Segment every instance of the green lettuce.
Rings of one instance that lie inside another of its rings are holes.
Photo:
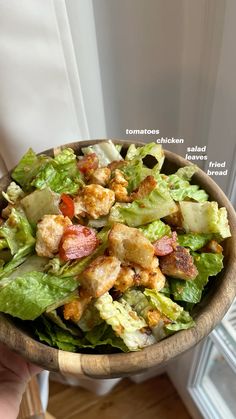
[[[175,174],[176,175],[180,178],[184,180],[190,181],[193,175],[197,172],[198,168],[198,166],[193,164],[179,168]]]
[[[157,220],[170,214],[177,211],[177,208],[167,189],[158,186],[142,199],[136,200],[131,203],[125,204],[115,204],[110,211],[110,215],[109,220],[112,225],[115,222],[119,222],[124,223],[132,227],[137,227],[151,222]]]
[[[107,141],[106,141],[83,148],[82,149],[82,153],[83,151],[84,155],[94,153],[96,154],[99,160],[99,166],[101,167],[106,166],[113,161],[116,161],[123,160],[122,156],[121,156],[119,151],[115,145],[113,144],[111,140]]]
[[[82,331],[86,332],[90,331],[96,326],[97,326],[103,322],[102,318],[100,316],[99,312],[95,306],[94,303],[96,301],[92,301],[86,308],[77,324],[80,328]]]
[[[165,330],[169,333],[167,334],[171,334],[180,330],[188,329],[194,326],[195,324],[195,323],[191,316],[187,311],[183,310],[178,318],[175,323],[166,324],[165,326]]]
[[[37,174],[39,170],[42,170],[51,159],[49,156],[43,155],[37,156],[35,152],[30,148],[22,158],[16,167],[13,171],[11,176],[23,189],[23,190],[27,192],[32,190],[32,186],[31,183]]]
[[[46,273],[35,271],[31,271],[15,277],[16,278],[1,288],[1,281],[0,283],[0,312],[3,312],[19,318],[23,320],[33,320],[42,314],[46,310],[53,305],[59,306],[69,296],[73,293],[78,286],[78,283],[72,278],[62,278],[45,274]]]
[[[155,290],[147,289],[145,289],[144,294],[149,300],[153,307],[157,309],[163,314],[171,320],[176,321],[179,317],[183,310],[183,308],[167,297],[161,293]]]
[[[184,171],[181,173],[182,177],[179,177],[176,171],[176,174],[169,175],[166,180],[168,184],[170,189],[170,193],[172,197],[175,201],[182,201],[186,199],[186,198],[195,200],[196,201],[200,202],[204,202],[208,200],[208,196],[207,193],[196,185],[192,185],[186,180],[185,180],[188,176]],[[180,170],[184,169],[183,167],[182,169],[178,169]]]
[[[223,207],[219,209],[218,207],[218,203],[213,201],[200,203],[194,202],[186,202],[182,201],[184,202],[180,202],[180,208],[183,219],[183,226],[186,232],[203,233],[209,234],[212,233],[218,234],[222,239],[224,239],[231,236],[230,230],[227,217],[227,213],[226,208]]]
[[[189,233],[185,234],[178,234],[178,241],[180,246],[187,247],[194,251],[201,249],[204,246],[213,238],[213,234],[204,234],[192,233]]]
[[[50,160],[45,166],[40,169],[34,179],[31,183],[34,187],[38,189],[42,189],[48,187],[53,191],[58,193],[62,193],[75,194],[78,190],[83,184],[80,172],[78,169],[77,164],[76,156],[73,150],[69,148],[66,148],[59,153],[55,158]]]
[[[36,224],[44,215],[57,214],[61,214],[59,207],[60,195],[54,192],[50,188],[46,187],[41,190],[36,190],[29,194],[21,200],[21,204],[25,212],[28,219],[32,224]]]
[[[34,188],[41,189],[48,187],[55,192],[62,193],[68,193],[72,194],[76,193],[83,183],[80,172],[77,167],[77,163],[76,156],[73,150],[69,148],[65,148],[54,158],[48,156],[42,155],[37,156],[35,152],[31,149],[28,150],[12,173],[12,178],[21,185],[24,191],[29,192]]]
[[[110,325],[116,334],[118,336],[123,340],[128,349],[132,351],[136,351],[152,344],[155,343],[154,337],[145,333],[143,328],[147,327],[147,324],[143,318],[139,317],[136,312],[132,310],[131,306],[124,300],[122,302],[114,301],[108,292],[98,298],[95,303],[95,307],[99,310],[100,316],[106,323]]]
[[[6,191],[5,193],[3,190],[2,194],[5,199],[11,204],[15,204],[18,201],[25,195],[23,191],[20,186],[15,183],[16,182],[11,182]]]
[[[26,217],[24,212],[20,209],[12,208],[11,213],[9,217],[5,223],[0,227],[0,238],[2,238],[6,241],[14,260],[15,261],[26,256],[32,252],[34,248],[35,243],[35,239],[33,236],[33,232],[31,226],[28,221]]]
[[[140,147],[136,147],[134,144],[130,145],[125,158],[126,161],[133,160],[142,160],[146,158],[144,157],[150,156],[153,158],[154,162],[152,169],[161,171],[160,170],[163,164],[165,156],[164,157],[164,152],[161,145],[160,145],[153,142]]]
[[[108,345],[112,347],[117,348],[124,352],[129,352],[129,350],[122,339],[114,333],[112,327],[105,322],[103,322],[95,327],[90,331],[85,334],[85,336],[86,340],[90,342],[91,346],[94,348],[101,346]]]
[[[152,242],[153,242],[161,238],[166,235],[169,236],[171,235],[171,230],[170,226],[166,224],[160,220],[156,220],[151,223],[148,224],[140,227],[137,229],[139,230],[143,233],[146,238]]]
[[[208,281],[209,276],[214,276],[218,274],[223,268],[223,254],[207,253],[192,253],[194,259],[194,263],[198,270],[198,274],[196,278],[192,280],[185,281],[176,279],[169,279],[170,284],[171,292],[175,300],[184,301],[191,303],[198,303],[201,299],[203,290]]]

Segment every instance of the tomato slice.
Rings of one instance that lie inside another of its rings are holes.
[[[61,201],[59,207],[61,211],[64,216],[67,216],[72,219],[74,216],[74,202],[72,198],[68,195],[63,193],[61,196]]]
[[[84,156],[82,159],[78,161],[78,168],[80,172],[87,176],[88,175],[92,172],[98,168],[99,162],[98,158],[95,152]]]
[[[95,231],[87,227],[77,224],[79,225],[72,225],[67,227],[62,237],[59,247],[59,255],[61,259],[65,261],[82,258],[82,257],[90,255],[95,249],[99,245],[99,240],[97,239]]]

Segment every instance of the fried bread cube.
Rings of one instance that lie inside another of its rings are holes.
[[[118,223],[116,223],[112,228],[109,235],[108,239],[110,252],[115,256],[122,262],[132,262],[137,264],[145,268],[149,268],[153,260],[154,252],[154,248],[150,241],[137,229]]]
[[[99,256],[83,271],[79,277],[79,281],[81,285],[83,291],[87,296],[91,296],[97,298],[105,293],[112,288],[118,276],[120,269],[120,261],[114,256]]]
[[[91,184],[84,187],[83,194],[83,203],[86,211],[92,218],[96,219],[103,215],[107,215],[115,201],[115,194],[112,190],[105,188],[100,185],[95,184]]]

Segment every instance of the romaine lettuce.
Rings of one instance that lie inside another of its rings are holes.
[[[219,209],[217,202],[207,202],[201,203],[182,201],[184,202],[180,202],[180,209],[182,214],[183,220],[183,226],[187,233],[189,232],[198,233],[204,233],[208,234],[213,233],[217,234],[223,239],[231,236],[230,230],[227,217],[227,213],[226,208],[223,207]]]
[[[132,310],[131,306],[123,300],[122,302],[114,301],[108,292],[101,296],[96,300],[95,305],[99,312],[101,317],[110,325],[118,337],[119,336],[123,340],[125,344],[130,350],[134,351],[138,350],[155,343],[155,338],[141,330],[147,326],[147,324],[143,318],[139,317],[136,312]]]
[[[113,161],[118,161],[123,159],[115,145],[113,144],[111,140],[107,141],[106,141],[83,148],[81,149],[85,156],[86,154],[95,153],[97,156],[99,160],[99,166],[102,167],[106,166]]]
[[[157,240],[166,235],[169,236],[171,235],[171,229],[169,225],[167,224],[166,224],[160,220],[156,220],[151,223],[148,224],[140,227],[138,229],[143,233],[146,238],[152,242],[156,241]]]
[[[197,303],[201,300],[202,292],[204,288],[208,281],[209,276],[214,276],[218,274],[223,268],[223,255],[218,253],[219,254],[211,253],[192,253],[194,259],[194,263],[198,269],[198,273],[197,277],[193,280],[184,281],[176,279],[169,279],[171,291],[175,300],[185,301],[192,303]]]
[[[186,180],[185,180],[188,175],[183,171],[183,172],[179,174],[183,176],[182,178],[177,175],[177,171],[176,174],[169,175],[166,180],[168,184],[170,189],[170,193],[172,197],[175,201],[182,201],[187,198],[192,199],[199,202],[203,202],[207,201],[208,197],[207,193],[196,185],[192,185]]]
[[[21,200],[21,204],[25,212],[28,219],[32,224],[36,224],[44,215],[55,214],[61,214],[59,207],[60,195],[54,192],[50,188],[46,187],[41,190],[36,190],[26,196]]]
[[[153,142],[140,147],[135,148],[137,147],[133,144],[131,145],[130,146],[127,152],[125,160],[127,161],[132,160],[142,160],[146,158],[144,157],[150,156],[155,160],[152,168],[155,170],[159,170],[160,171],[164,161],[165,155],[164,157],[164,152],[161,145],[160,145]]]
[[[33,320],[42,314],[45,310],[53,305],[59,306],[65,298],[69,297],[78,286],[77,281],[72,278],[62,278],[49,275],[42,272],[32,271],[23,274],[17,277],[6,285],[2,287],[0,281],[0,311],[6,313],[24,320]]]
[[[112,208],[110,214],[109,220],[112,225],[115,222],[122,222],[128,225],[128,226],[135,227],[143,225],[159,219],[173,213],[177,211],[177,207],[175,203],[171,197],[167,189],[158,186],[150,192],[147,196],[142,199],[136,200],[131,203],[127,204],[115,204]]]
[[[153,307],[157,309],[172,321],[176,321],[179,317],[181,313],[183,310],[183,308],[167,297],[161,293],[154,290],[149,289],[145,288],[144,294],[149,300]]]
[[[185,234],[178,234],[178,241],[180,245],[181,246],[190,248],[193,252],[200,249],[204,246],[212,239],[214,235],[212,234],[208,234],[204,233],[200,234],[196,233],[189,233]]]

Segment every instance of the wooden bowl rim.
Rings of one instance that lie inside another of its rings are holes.
[[[180,331],[165,339],[138,352],[96,355],[67,352],[52,348],[33,339],[17,328],[8,317],[1,313],[0,334],[0,341],[4,343],[9,347],[22,355],[28,360],[50,370],[72,375],[100,378],[111,378],[125,376],[142,372],[148,369],[162,365],[196,345],[202,339],[209,334],[222,319],[233,301],[236,294],[236,215],[233,207],[224,193],[216,183],[199,167],[193,182],[202,184],[220,205],[226,207],[232,234],[231,241],[230,263],[225,267],[222,282],[219,287],[218,293],[213,295],[207,306],[202,308],[199,316],[195,319],[196,325],[190,329]],[[169,162],[176,164],[180,167],[192,164],[175,153],[164,149],[165,156]],[[69,147],[78,150],[89,145],[104,141],[108,139],[77,141],[63,145],[62,148]],[[112,139],[114,143],[126,146],[133,143],[140,145],[148,144],[140,141]],[[46,153],[52,154],[53,148],[38,154]]]

